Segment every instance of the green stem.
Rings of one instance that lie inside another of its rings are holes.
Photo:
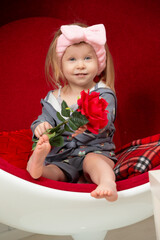
[[[56,129],[57,127],[57,129],[62,126],[68,123],[68,122],[70,118],[67,120],[66,120],[63,122],[59,124],[54,128]],[[46,132],[43,133],[46,134],[49,138],[49,139],[54,136],[52,135],[57,132],[56,131],[52,133],[49,133],[49,129],[50,130],[49,128]]]

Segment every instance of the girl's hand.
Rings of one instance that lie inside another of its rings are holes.
[[[44,132],[47,132],[45,131],[49,129],[53,127],[46,121],[47,122],[43,122],[38,125],[35,129],[34,133],[37,138],[41,138],[39,137],[42,136]]]
[[[87,130],[87,126],[85,125],[81,127],[75,131],[72,135],[72,137],[74,137],[82,133]]]

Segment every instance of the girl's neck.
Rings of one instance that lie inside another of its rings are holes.
[[[71,96],[75,95],[79,96],[80,94],[80,92],[84,90],[86,92],[89,90],[87,89],[92,89],[96,84],[94,81],[93,84],[89,86],[88,85],[85,89],[83,86],[78,86],[66,85],[63,89],[64,94],[70,94]]]
[[[84,90],[85,91],[87,92],[88,91],[88,88],[84,89],[84,88],[78,86],[76,87],[72,87],[71,85],[67,85],[63,87],[61,93],[61,98],[67,102],[68,106],[72,106],[70,105],[77,103],[78,96],[79,98],[80,96],[80,92]],[[96,84],[95,82],[92,87],[91,85],[91,88],[89,88],[90,89],[94,87]]]

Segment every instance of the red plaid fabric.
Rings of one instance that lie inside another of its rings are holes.
[[[160,165],[160,134],[158,134],[153,136],[137,140],[130,143],[126,145],[120,150],[118,151],[116,155],[118,159],[118,161],[116,165],[115,166],[114,171],[116,176],[116,180],[120,180],[132,177],[148,171],[157,166]]]

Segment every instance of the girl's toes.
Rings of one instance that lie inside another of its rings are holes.
[[[91,191],[91,196],[95,198],[97,197],[97,194],[94,190],[92,193]]]
[[[40,137],[37,143],[37,146],[41,146],[43,142],[44,141],[40,138],[42,137]]]
[[[46,142],[50,141],[49,140],[48,136],[45,134],[41,137],[43,137],[43,141]]]

